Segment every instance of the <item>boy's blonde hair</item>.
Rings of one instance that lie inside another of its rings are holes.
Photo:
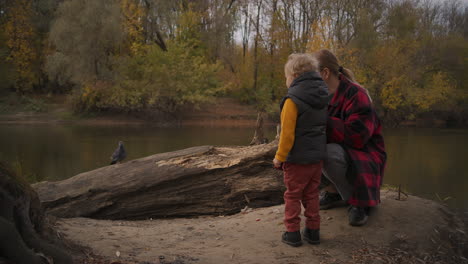
[[[287,63],[285,65],[285,74],[288,75],[294,76],[294,75],[298,76],[306,72],[315,71],[319,70],[318,69],[318,63],[317,59],[313,56],[309,54],[301,53],[296,53],[289,55]]]

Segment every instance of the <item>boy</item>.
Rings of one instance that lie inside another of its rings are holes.
[[[327,88],[317,71],[318,67],[316,59],[306,54],[291,54],[285,66],[286,84],[288,88],[287,94],[283,99],[280,105],[281,111],[281,130],[278,148],[273,162],[275,168],[284,170],[284,182],[287,189],[284,194],[285,208],[284,223],[287,231],[282,235],[282,242],[295,247],[302,245],[300,226],[301,201],[305,209],[306,226],[303,232],[304,240],[312,244],[320,244],[319,231],[320,226],[319,205],[319,196],[318,187],[320,182],[322,167],[322,161],[325,156],[326,140],[325,132],[327,116],[328,94]]]

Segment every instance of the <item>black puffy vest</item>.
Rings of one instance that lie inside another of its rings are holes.
[[[326,85],[317,72],[306,72],[294,80],[291,85],[286,96],[282,100],[279,107],[282,109],[287,98],[291,98],[298,108],[298,115],[296,123],[294,144],[287,157],[286,162],[305,164],[317,163],[325,158],[326,146],[326,130],[328,95],[328,90]]]

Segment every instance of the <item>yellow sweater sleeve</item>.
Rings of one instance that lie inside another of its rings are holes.
[[[286,161],[286,157],[292,148],[294,144],[295,136],[295,130],[298,110],[296,105],[289,97],[285,102],[281,112],[281,129],[279,141],[278,149],[275,156],[276,159],[282,162]]]

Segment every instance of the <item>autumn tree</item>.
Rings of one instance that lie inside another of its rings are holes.
[[[129,50],[131,54],[138,54],[142,52],[145,44],[144,38],[144,34],[143,21],[145,17],[145,12],[144,8],[140,5],[140,1],[132,0],[121,0],[121,6],[120,6],[123,16],[123,27],[126,31],[126,35],[124,43],[124,47]]]
[[[36,30],[31,20],[34,15],[31,1],[23,0],[18,0],[13,3],[13,5],[8,8],[7,20],[5,26],[6,43],[9,50],[9,56],[7,57],[7,61],[11,62],[15,69],[16,76],[14,85],[17,92],[21,93],[30,92],[39,81],[38,65],[37,37]]]
[[[114,74],[112,69],[113,57],[118,51],[123,39],[124,35],[122,28],[123,20],[119,2],[117,0],[105,1],[79,0],[72,0],[64,2],[59,6],[56,19],[53,23],[51,28],[49,41],[54,51],[47,59],[46,69],[50,78],[57,81],[61,84],[71,83],[78,84],[87,84],[96,82],[98,80],[111,80]]]
[[[436,47],[441,47],[440,43],[447,43],[446,38],[439,33],[440,27],[439,21],[434,18],[434,14],[441,14],[441,6],[433,5],[420,6],[411,1],[401,1],[403,2],[392,3],[384,8],[387,15],[383,18],[375,17],[384,12],[377,8],[370,10],[364,8],[357,22],[356,33],[351,43],[338,51],[346,66],[354,71],[358,81],[369,90],[376,106],[386,122],[390,125],[396,125],[405,120],[413,120],[430,111],[447,111],[448,107],[442,107],[454,101],[460,91],[450,74],[448,68],[439,67],[438,59],[443,58]]]
[[[112,83],[98,82],[95,87],[85,86],[76,103],[79,110],[84,111],[110,111],[141,112],[152,110],[160,113],[164,116],[174,118],[183,109],[190,109],[208,101],[224,88],[218,80],[218,73],[222,66],[218,63],[212,63],[207,56],[207,50],[201,38],[201,13],[189,7],[180,15],[177,24],[177,30],[174,38],[167,41],[167,50],[162,49],[157,43],[145,45],[140,52],[120,56],[114,69],[118,73]]]
[[[4,91],[9,88],[13,87],[14,83],[14,79],[15,73],[11,68],[11,62],[7,61],[7,59],[9,55],[9,50],[6,44],[6,39],[4,29],[2,24],[0,24],[0,78],[2,81],[0,84],[0,91]]]

